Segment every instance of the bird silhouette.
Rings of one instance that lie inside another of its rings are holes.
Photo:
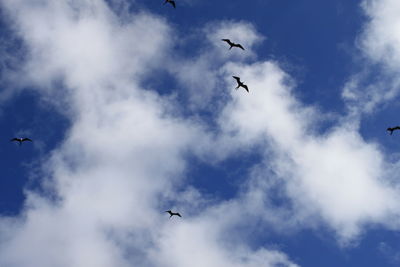
[[[232,42],[228,39],[222,39],[222,41],[227,42],[230,46],[229,50],[233,48],[231,47],[237,47],[243,50],[245,50],[241,44],[234,43]]]
[[[166,211],[164,211],[170,214],[170,218],[175,215],[181,217],[182,217],[179,213],[175,213],[170,210]]]
[[[241,83],[240,77],[235,76],[231,76],[237,81],[238,85],[235,89],[239,89],[237,88],[242,87],[248,92],[249,92],[249,90],[247,86],[248,85],[245,85],[242,81]]]
[[[14,142],[14,141],[19,142],[19,144],[20,146],[23,142],[28,141],[32,142],[32,140],[28,138],[14,138],[9,141]]]
[[[165,0],[164,5],[167,3],[170,3],[175,9],[176,7],[176,5],[174,0]]]
[[[400,130],[400,126],[394,126],[396,127],[391,127],[387,128],[387,131],[391,132],[390,133],[391,136],[393,133],[393,131],[398,130]]]

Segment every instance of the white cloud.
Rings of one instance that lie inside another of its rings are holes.
[[[247,267],[270,266],[279,266],[296,267],[297,265],[290,262],[285,255],[279,252],[262,249],[255,252],[229,244],[217,239],[218,234],[213,232],[214,225],[214,220],[206,222],[194,222],[170,229],[164,229],[169,232],[161,238],[160,249],[153,252],[153,259],[156,259],[156,266],[192,266],[196,267],[209,266],[213,267],[224,266],[232,266],[236,267],[243,266]],[[192,242],[187,242],[187,236],[191,236]],[[220,247],[227,248],[221,254]]]
[[[377,62],[382,62],[386,64],[389,69],[397,70],[400,64],[400,51],[399,47],[400,41],[400,36],[399,32],[400,28],[400,20],[398,13],[400,10],[400,2],[393,0],[365,0],[362,5],[365,12],[369,19],[369,21],[366,27],[362,41],[362,47],[367,55],[373,60]]]
[[[383,105],[398,97],[400,85],[399,75],[400,59],[400,19],[398,15],[400,8],[400,3],[395,0],[363,0],[361,6],[367,18],[362,34],[358,37],[357,44],[361,54],[361,59],[356,63],[362,66],[360,72],[351,76],[345,85],[343,95],[344,99],[348,101],[351,108],[360,111],[370,113],[379,105]]]
[[[103,1],[41,1],[3,0],[3,5],[8,11],[20,36],[25,41],[29,57],[23,71],[25,84],[34,84],[42,95],[63,112],[68,107],[67,115],[72,124],[62,145],[53,152],[43,168],[47,178],[45,185],[55,199],[29,191],[24,214],[17,218],[2,218],[0,226],[1,239],[0,264],[11,267],[28,266],[177,266],[295,266],[283,252],[260,248],[252,251],[247,243],[249,233],[259,230],[252,219],[261,220],[273,229],[289,231],[298,227],[317,227],[328,224],[343,241],[353,240],[370,223],[398,229],[393,219],[399,217],[399,186],[386,176],[394,167],[388,164],[378,145],[366,142],[358,133],[358,120],[345,118],[324,134],[318,134],[317,123],[325,118],[315,108],[302,105],[292,94],[293,83],[276,62],[258,62],[252,47],[263,39],[251,24],[240,22],[214,23],[216,30],[210,31],[211,24],[204,28],[208,42],[195,60],[171,55],[176,37],[165,20],[145,13],[120,17],[114,14]],[[224,202],[210,200],[193,188],[185,184],[187,154],[195,154],[211,164],[242,152],[244,157],[254,149],[261,151],[264,157],[262,164],[253,166],[252,174],[235,198]],[[219,128],[215,131],[200,119],[184,118],[173,99],[159,96],[156,92],[143,90],[140,86],[143,77],[147,77],[158,64],[168,69],[192,95],[191,103],[197,108],[208,109],[200,104],[212,103]],[[247,49],[245,54],[228,50],[220,40],[222,34],[243,43]],[[236,91],[232,75],[238,75],[250,88],[249,94],[243,90]],[[170,208],[178,210],[185,216],[182,220],[168,219],[162,211]],[[206,87],[198,99],[194,99],[201,81],[197,75],[200,71],[207,77]],[[273,193],[276,189],[286,201],[282,208],[274,204]],[[248,215],[245,220],[238,210]]]
[[[221,68],[225,63],[230,61],[235,62],[247,61],[256,59],[254,47],[261,42],[264,38],[255,28],[252,24],[241,21],[223,21],[221,22],[210,22],[201,30],[196,31],[197,34],[194,41],[203,44],[198,56],[191,58],[173,58],[173,61],[169,63],[169,70],[186,90],[189,96],[190,108],[197,110],[199,109],[217,111],[223,106],[225,102],[220,99],[225,99],[227,95],[224,89],[223,78],[226,73],[221,72]],[[235,48],[229,51],[229,46],[221,39],[231,39],[233,42],[242,44],[245,48],[245,53],[241,49]]]
[[[283,180],[286,190],[286,197],[291,199],[293,208],[291,220],[306,225],[316,225],[312,220],[322,221],[335,230],[341,241],[348,241],[358,236],[364,225],[377,223],[389,227],[398,227],[392,218],[398,218],[400,214],[399,198],[400,194],[387,175],[388,164],[384,155],[377,144],[367,142],[357,133],[358,122],[345,120],[334,127],[326,134],[321,135],[313,131],[320,119],[317,111],[303,106],[292,96],[290,86],[285,83],[286,75],[272,62],[249,65],[229,65],[228,68],[234,71],[241,70],[243,79],[249,86],[250,94],[243,92],[233,92],[233,100],[226,108],[221,118],[220,122],[224,131],[237,136],[236,140],[246,145],[266,143],[266,166],[265,175],[258,173],[259,183],[249,191],[249,197],[263,185],[263,179],[274,179],[268,169],[272,169],[277,177]],[[266,190],[260,201],[267,198],[268,190]]]
[[[205,152],[208,146],[203,140],[211,140],[200,123],[182,117],[173,100],[161,97],[153,91],[145,91],[138,85],[154,66],[164,61],[164,57],[170,49],[173,33],[165,20],[144,13],[122,18],[115,15],[103,1],[3,0],[2,4],[12,19],[15,29],[27,46],[27,60],[21,73],[24,84],[34,85],[40,93],[66,115],[71,122],[71,126],[62,145],[53,151],[43,166],[44,186],[49,195],[28,191],[24,211],[18,218],[1,218],[0,229],[0,265],[12,267],[27,266],[49,267],[60,266],[165,266],[186,267],[189,262],[193,266],[294,266],[283,253],[260,248],[253,252],[244,241],[236,245],[221,242],[220,236],[228,234],[223,228],[224,222],[221,218],[208,217],[201,214],[190,216],[191,203],[180,203],[178,194],[184,186],[187,153]],[[185,216],[182,220],[171,220],[162,212],[172,206]],[[188,199],[205,198],[195,191],[185,191]],[[185,251],[196,252],[191,259]]]

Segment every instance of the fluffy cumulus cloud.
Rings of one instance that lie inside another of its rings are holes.
[[[369,20],[368,24],[366,25],[364,38],[362,41],[362,46],[368,56],[375,61],[383,61],[389,68],[398,69],[400,62],[400,52],[399,48],[400,40],[400,35],[398,34],[400,25],[400,19],[397,15],[400,9],[400,5],[398,1],[390,0],[367,0],[363,2],[362,6]]]
[[[184,188],[186,163],[185,156],[189,153],[196,153],[208,137],[201,124],[181,116],[173,99],[160,97],[155,91],[141,89],[140,84],[156,64],[162,62],[169,51],[173,33],[164,20],[146,13],[116,15],[104,1],[5,1],[2,5],[14,30],[23,41],[26,49],[25,61],[19,74],[23,79],[16,84],[20,86],[33,85],[49,103],[56,106],[72,123],[62,144],[52,152],[43,167],[43,192],[28,191],[24,209],[19,217],[1,219],[0,265],[14,266],[159,266],[295,266],[282,252],[263,249],[252,250],[243,242],[233,246],[225,237],[222,218],[203,217],[199,215],[190,216],[191,203],[202,198],[197,191]],[[163,211],[180,202],[175,198],[179,189],[188,202],[179,207],[187,219],[178,221],[166,219]]]
[[[397,15],[400,10],[400,2],[393,0],[363,0],[361,6],[367,18],[362,34],[358,38],[358,46],[362,54],[360,59],[364,67],[361,71],[350,78],[345,87],[343,92],[343,96],[352,106],[356,106],[363,111],[370,112],[379,104],[395,99],[398,95],[400,86],[399,74],[400,60],[400,36],[399,32],[400,28],[400,17]]]
[[[225,138],[235,140],[235,145],[246,147],[263,147],[264,161],[257,167],[248,181],[248,191],[241,196],[241,204],[248,203],[247,208],[250,213],[258,215],[274,225],[284,226],[288,228],[317,227],[321,225],[327,225],[335,232],[340,242],[346,243],[355,239],[370,225],[379,225],[392,229],[399,229],[400,198],[399,183],[391,178],[398,168],[388,160],[378,144],[363,139],[359,132],[358,126],[360,122],[357,116],[352,116],[352,110],[324,133],[319,132],[319,123],[327,118],[314,107],[305,106],[293,95],[294,83],[279,67],[279,62],[262,62],[248,63],[228,62],[223,68],[225,73],[239,73],[243,80],[249,84],[251,94],[231,94],[232,98],[224,107],[219,118],[219,124]],[[393,10],[399,5],[395,1],[367,1],[363,6],[378,22],[388,21],[382,25],[373,20],[368,22],[363,38],[365,50],[374,60],[381,61],[387,49],[378,45],[373,49],[372,40],[383,38],[387,45],[396,45],[389,39],[371,35],[376,34],[372,29],[382,29],[388,24],[396,25],[396,19],[379,18],[391,4]],[[383,78],[374,88],[367,88],[365,101],[360,101],[365,111],[372,111],[375,104],[389,97],[394,98],[394,89],[383,98],[376,96],[382,87],[377,86],[389,81]],[[270,202],[276,187],[286,203],[280,209]],[[387,58],[393,57],[394,65],[397,58],[393,55]],[[394,85],[396,81],[392,79],[389,84]]]
[[[125,12],[117,13],[104,1],[1,0],[2,6],[15,33],[23,40],[26,54],[19,73],[24,78],[14,85],[35,87],[44,99],[70,120],[71,125],[61,145],[50,153],[43,166],[43,188],[40,192],[28,191],[24,209],[18,217],[3,217],[0,221],[0,265],[13,267],[32,266],[175,266],[233,266],[237,267],[280,266],[297,267],[284,252],[254,246],[251,233],[259,231],[259,220],[273,229],[297,229],[327,226],[334,230],[341,241],[349,241],[358,236],[367,224],[377,224],[392,228],[400,227],[395,222],[400,213],[398,184],[387,178],[393,168],[386,160],[377,144],[366,142],[353,126],[356,121],[343,118],[326,133],[319,133],[318,124],[325,118],[316,108],[304,106],[293,94],[294,82],[279,66],[279,62],[263,62],[255,56],[254,48],[263,38],[250,23],[242,22],[216,22],[205,26],[201,33],[205,41],[197,57],[189,58],[175,51],[173,41],[180,39],[164,19],[147,13],[131,14]],[[188,158],[198,157],[206,163],[215,164],[239,153],[245,157],[257,153],[262,156],[261,163],[250,166],[251,172],[234,198],[222,201],[208,198],[187,183]],[[178,101],[174,95],[161,95],[152,88],[143,89],[142,85],[160,65],[173,75],[189,101]],[[226,51],[227,47],[219,40],[227,35],[232,36],[246,47],[248,53],[244,56],[236,51]],[[200,116],[184,116],[180,104],[194,112],[207,108],[203,102],[212,103],[215,109],[211,118],[204,119]],[[182,220],[167,220],[163,210],[175,207],[185,215]],[[249,86],[250,92],[232,90],[236,85],[231,75],[239,75]],[[199,71],[207,77],[207,87],[196,97],[196,89],[205,81],[198,78]],[[278,196],[286,201],[278,206],[273,198]],[[119,7],[124,1],[111,1]]]
[[[304,225],[313,226],[312,220],[320,221],[321,219],[336,231],[341,241],[348,241],[357,236],[364,224],[375,223],[385,224],[396,221],[391,219],[399,217],[400,207],[398,203],[400,194],[388,178],[386,171],[390,166],[385,162],[385,158],[378,145],[364,141],[351,122],[345,120],[323,135],[317,133],[315,129],[321,119],[316,109],[304,107],[290,93],[290,83],[286,82],[286,74],[271,62],[248,65],[233,65],[227,66],[235,71],[242,70],[243,78],[251,84],[251,95],[244,97],[238,94],[226,107],[221,118],[222,129],[227,133],[235,136],[246,145],[257,143],[266,143],[266,152],[267,168],[273,168],[277,178],[284,180],[286,195],[292,202],[292,225],[300,223]],[[264,184],[263,179],[272,179],[266,168],[265,175],[257,174],[257,179],[261,179],[259,189]],[[249,190],[248,197],[252,198],[253,191]],[[398,227],[389,223],[388,227]]]

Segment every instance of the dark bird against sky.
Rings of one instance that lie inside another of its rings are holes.
[[[170,210],[167,210],[169,211],[165,211],[170,214],[170,218],[175,215],[176,216],[182,217],[179,213],[175,213]]]
[[[391,136],[393,133],[393,131],[398,130],[400,130],[400,126],[394,126],[396,127],[391,127],[387,128],[387,131],[391,132],[390,133]]]
[[[231,76],[237,81],[238,85],[235,89],[239,89],[237,88],[242,87],[248,92],[249,92],[249,90],[247,86],[248,85],[245,85],[242,81],[241,83],[240,77],[235,76]]]
[[[174,0],[165,0],[164,4],[169,3],[175,8],[176,8],[176,5]]]
[[[233,48],[231,47],[237,47],[243,50],[245,50],[241,44],[234,43],[232,42],[228,39],[222,39],[222,41],[227,42],[230,46],[229,50]]]
[[[16,142],[14,141],[19,142],[19,144],[20,146],[23,142],[28,141],[32,142],[32,140],[28,138],[14,138],[9,141],[14,142]]]

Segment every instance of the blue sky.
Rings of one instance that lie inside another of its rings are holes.
[[[398,179],[400,139],[397,132],[390,137],[384,129],[398,124],[399,98],[400,36],[400,4],[393,0],[333,1],[225,1],[177,0],[176,10],[160,1],[90,0],[57,1],[1,0],[0,43],[1,62],[0,120],[2,145],[0,199],[0,266],[20,267],[25,266],[142,266],[220,266],[250,267],[263,266],[365,266],[399,266],[400,186]],[[250,88],[249,95],[243,90],[236,91],[232,75],[240,76]],[[27,136],[35,141],[21,146],[8,142],[13,136]],[[228,38],[243,44],[247,50],[228,49],[222,38]],[[184,218],[171,219],[163,212],[169,209],[179,211]]]

